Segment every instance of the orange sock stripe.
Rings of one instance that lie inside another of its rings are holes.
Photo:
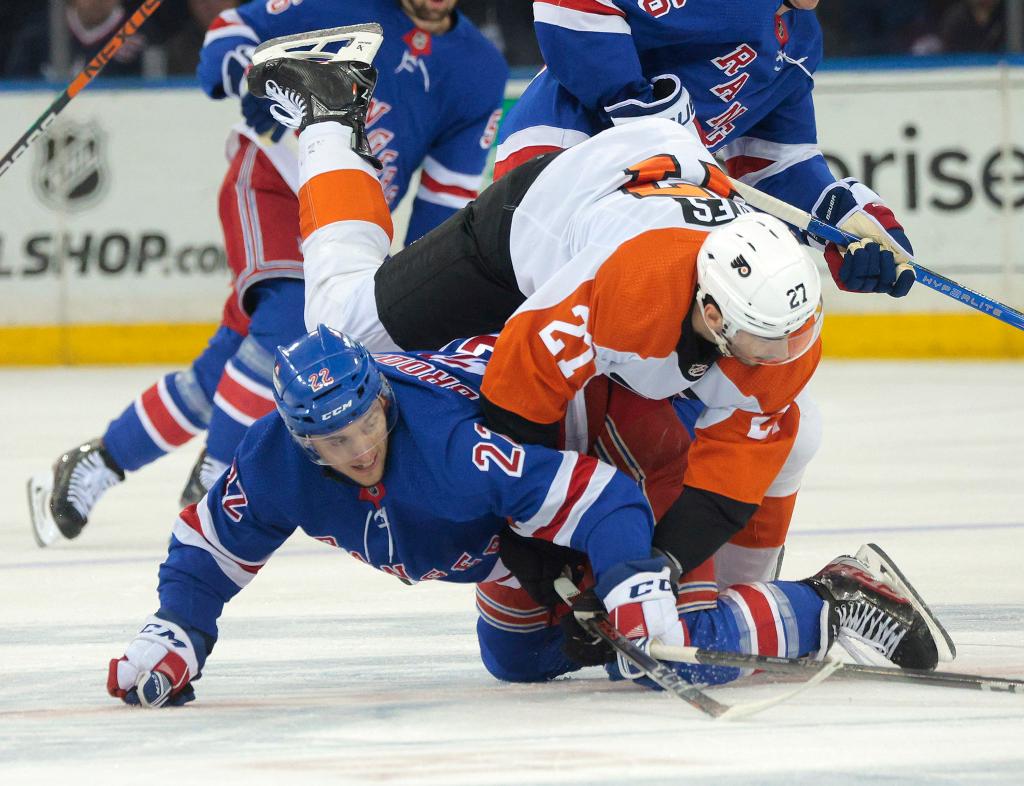
[[[365,221],[377,224],[386,232],[389,238],[394,237],[391,216],[377,180],[362,170],[331,170],[315,176],[302,186],[299,193],[300,213],[300,229],[303,240],[307,238],[318,229],[332,223],[349,220]]]

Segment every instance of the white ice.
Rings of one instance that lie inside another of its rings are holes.
[[[106,423],[163,369],[0,370],[0,722],[0,781],[4,784],[323,783],[382,784],[787,784],[1024,783],[1024,696],[898,685],[827,682],[750,720],[729,724],[709,721],[678,699],[606,681],[598,669],[542,686],[498,684],[480,665],[475,643],[472,587],[431,583],[410,587],[298,534],[225,611],[220,639],[197,688],[198,700],[185,708],[150,712],[121,705],[105,694],[106,661],[119,656],[142,620],[156,608],[156,577],[182,485],[199,447],[196,443],[148,467],[106,494],[81,538],[40,551],[29,533],[24,480],[74,444],[102,433]],[[956,670],[1024,678],[1024,363],[827,363],[813,387],[825,417],[826,441],[807,476],[790,536],[783,578],[798,579],[865,542],[878,542],[895,558],[947,625],[959,648]],[[766,698],[784,686],[757,683],[712,689],[725,702]]]

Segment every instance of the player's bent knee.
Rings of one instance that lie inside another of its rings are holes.
[[[566,659],[560,650],[561,636],[559,628],[548,628],[541,631],[515,633],[498,629],[482,619],[477,620],[477,630],[481,659],[488,672],[497,679],[509,682],[540,682],[547,681],[578,668]]]

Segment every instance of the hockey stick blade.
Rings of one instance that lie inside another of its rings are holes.
[[[383,32],[379,23],[364,24],[330,28],[274,38],[259,45],[254,51],[252,61],[256,65],[275,58],[284,57],[315,60],[326,62],[357,61],[371,63],[383,41]],[[335,51],[326,49],[329,45],[349,41]]]
[[[888,241],[884,244],[893,251],[900,268],[906,265],[913,269],[918,282],[945,296],[949,297],[1015,328],[1024,330],[1024,314],[1012,307],[960,284],[919,264],[902,250]],[[750,205],[801,229],[842,246],[847,246],[862,239],[816,218],[804,211],[740,181],[730,178],[730,183],[737,193]]]
[[[835,678],[847,680],[864,680],[925,685],[985,691],[1024,694],[1024,680],[1009,678],[999,678],[955,672],[902,669],[895,667],[871,666],[842,663],[840,668],[835,670]],[[755,669],[767,672],[792,675],[816,674],[825,667],[821,661],[727,652],[690,647],[679,647],[653,643],[651,649],[652,655],[661,660],[746,669]]]
[[[686,681],[672,669],[634,644],[612,625],[605,615],[596,615],[590,618],[579,619],[581,625],[589,632],[608,643],[613,649],[620,653],[658,685],[715,719],[734,720],[750,717],[785,701],[827,678],[843,664],[838,662],[818,664],[821,668],[807,680],[793,689],[761,701],[730,705],[717,701]],[[568,578],[555,579],[554,585],[557,592],[570,606],[579,595],[579,590]],[[654,643],[651,650],[660,645]]]

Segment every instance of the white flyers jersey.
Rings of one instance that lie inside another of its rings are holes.
[[[669,120],[648,119],[611,129],[562,153],[540,173],[516,209],[511,225],[510,254],[517,281],[527,299],[507,323],[494,353],[499,370],[485,377],[483,392],[491,402],[536,423],[551,423],[563,417],[566,403],[593,375],[610,375],[643,396],[654,399],[668,398],[693,384],[680,371],[676,348],[696,291],[696,255],[710,229],[729,222],[749,208],[735,199],[727,178],[693,134]]]
[[[674,122],[650,119],[610,129],[562,153],[540,173],[517,208],[511,226],[510,254],[518,283],[527,298],[502,329],[481,388],[489,403],[534,423],[553,423],[564,417],[569,402],[591,377],[605,374],[647,398],[662,400],[690,388],[708,408],[697,423],[697,437],[689,453],[685,484],[758,505],[792,449],[799,424],[799,408],[792,403],[810,379],[821,355],[820,340],[800,358],[783,366],[746,366],[731,358],[720,358],[708,368],[681,370],[677,350],[695,297],[697,253],[709,232],[749,209],[734,197],[729,181],[696,139]]]

